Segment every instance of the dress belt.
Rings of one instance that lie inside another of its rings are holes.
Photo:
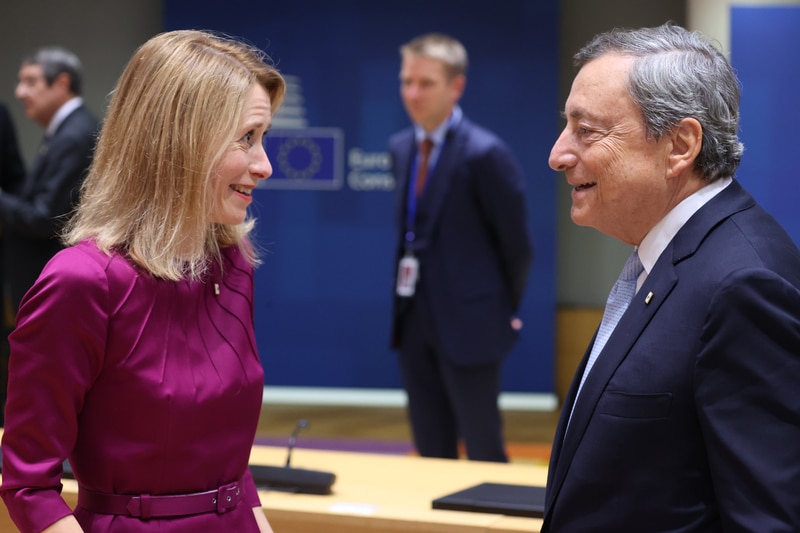
[[[176,517],[215,512],[219,514],[225,513],[235,508],[243,497],[242,479],[222,486],[217,489],[195,493],[168,495],[124,495],[101,493],[88,490],[83,487],[79,487],[78,500],[78,506],[95,513],[130,516],[144,519],[164,517]]]

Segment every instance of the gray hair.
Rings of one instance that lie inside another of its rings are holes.
[[[648,138],[659,139],[685,118],[692,117],[701,124],[703,133],[701,150],[695,162],[695,167],[708,182],[733,175],[740,162],[744,148],[738,137],[740,86],[730,64],[720,51],[698,33],[669,23],[658,27],[635,29],[616,29],[597,35],[573,57],[575,66],[581,67],[592,60],[611,52],[634,57],[628,81],[630,95],[643,113]]]
[[[52,85],[58,75],[65,73],[70,77],[70,91],[76,95],[80,95],[82,90],[82,66],[78,57],[70,51],[60,47],[45,47],[24,58],[22,64],[25,65],[37,65],[41,66],[45,80],[48,85]]]
[[[412,55],[419,55],[439,60],[444,63],[446,72],[450,79],[460,75],[465,75],[468,67],[468,59],[466,50],[462,43],[452,37],[439,33],[429,33],[415,38],[400,47],[401,56]]]

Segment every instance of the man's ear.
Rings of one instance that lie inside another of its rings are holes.
[[[667,158],[667,173],[669,177],[677,176],[687,170],[691,171],[694,167],[695,160],[700,152],[702,144],[702,126],[695,118],[684,118],[675,127],[671,134],[671,148]]]
[[[464,92],[466,84],[466,76],[462,74],[459,74],[452,79],[450,83],[454,94],[455,100],[457,101],[460,99]]]
[[[71,83],[70,75],[65,72],[60,72],[62,73],[57,74],[53,81],[51,85],[53,88],[57,88],[66,92],[71,93],[70,87]]]

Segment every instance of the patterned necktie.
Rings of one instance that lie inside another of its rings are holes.
[[[607,341],[613,332],[618,322],[626,310],[636,291],[637,280],[644,268],[635,250],[628,259],[623,268],[617,281],[610,292],[605,308],[603,317],[578,390],[579,393],[592,367]]]
[[[421,195],[424,189],[428,172],[428,164],[433,145],[433,141],[426,137],[419,145],[419,149],[420,159],[417,172],[415,193],[418,198]]]

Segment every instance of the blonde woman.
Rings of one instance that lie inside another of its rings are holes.
[[[285,91],[284,80],[257,49],[207,32],[177,31],[154,36],[135,53],[114,90],[78,210],[65,231],[67,245],[47,266],[21,305],[17,329],[11,335],[10,383],[3,445],[3,498],[17,527],[26,532],[193,532],[202,531],[271,532],[247,466],[261,405],[263,376],[253,332],[253,268],[258,259],[247,237],[254,224],[247,214],[253,188],[273,171],[261,143]],[[68,457],[80,487],[78,505],[73,512],[59,495],[61,464]]]

